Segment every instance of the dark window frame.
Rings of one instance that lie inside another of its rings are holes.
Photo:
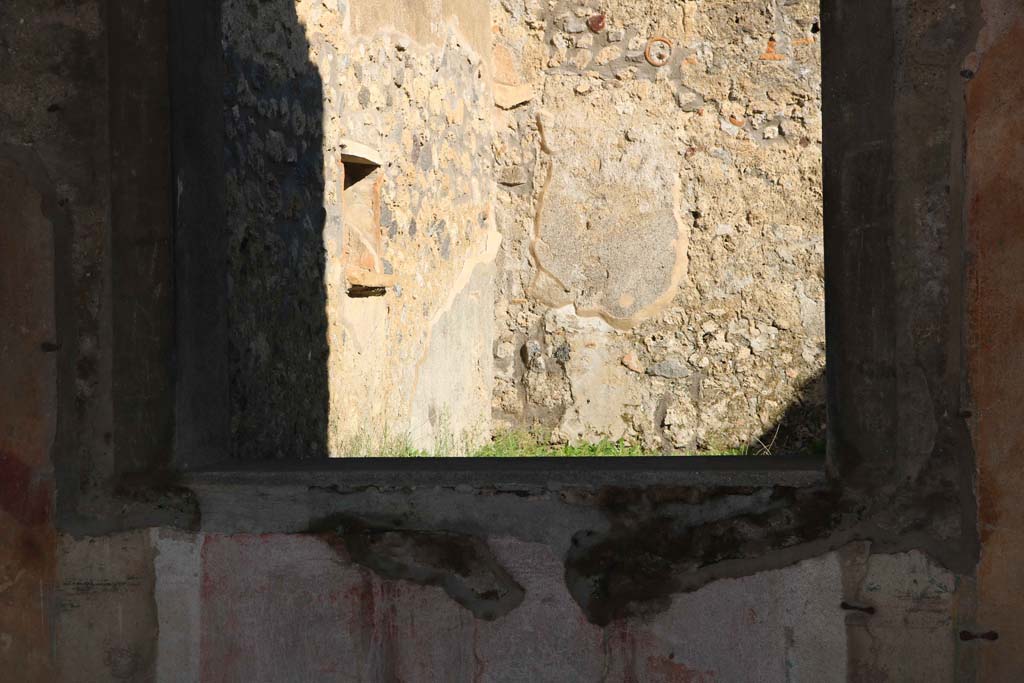
[[[164,442],[135,438],[149,427],[115,412],[114,458],[84,461],[72,419],[73,363],[61,364],[61,427],[56,448],[61,528],[86,533],[159,525],[250,532],[303,530],[314,510],[324,514],[346,503],[340,493],[406,501],[418,491],[469,496],[480,534],[500,526],[505,509],[492,492],[522,495],[523,502],[580,491],[619,492],[627,498],[699,494],[703,501],[739,496],[751,501],[731,531],[740,538],[752,519],[778,520],[770,539],[738,540],[726,558],[771,557],[780,565],[859,538],[872,538],[883,550],[924,546],[948,567],[968,571],[977,548],[972,449],[967,426],[967,390],[960,351],[963,332],[963,159],[956,153],[963,113],[952,109],[948,166],[934,163],[919,125],[896,115],[900,99],[937,112],[962,88],[958,55],[949,55],[949,89],[900,90],[905,67],[924,46],[898,44],[893,0],[872,0],[852,6],[839,0],[822,0],[823,125],[828,449],[825,459],[805,457],[334,459],[292,462],[222,462],[227,431],[215,427],[227,418],[225,364],[196,351],[226,345],[222,297],[208,295],[208,278],[217,273],[218,230],[200,231],[209,249],[187,248],[184,238],[199,226],[216,227],[217,199],[194,180],[218,169],[219,155],[196,131],[218,132],[222,116],[219,100],[182,105],[195,90],[219,85],[219,58],[196,45],[220,39],[216,2],[185,0],[168,3],[171,109],[139,105],[138,87],[166,90],[166,82],[140,80],[136,69],[111,69],[111,108],[123,119],[137,115],[167,126],[174,166],[168,195],[176,212],[165,228],[176,259],[174,283],[145,281],[149,272],[113,265],[111,287],[115,295],[174,284],[177,305],[157,313],[174,321],[176,347],[169,373],[176,391],[164,401],[163,411],[175,423],[174,450],[196,454],[189,469],[176,465]],[[900,226],[922,189],[946,186],[951,208],[941,238],[946,246],[942,305],[920,314],[921,298],[933,295],[930,286],[898,276],[915,265],[916,251],[934,254],[930,236]],[[158,36],[137,33],[132,12],[111,15],[110,48],[120,64],[137,64],[153,52]],[[915,402],[934,418],[934,441],[926,453],[907,450],[917,419],[904,410]],[[114,373],[120,366],[125,381],[113,391],[131,397],[131,361],[118,357],[131,335],[114,328]],[[141,144],[134,128],[111,126],[112,146],[167,145],[150,134]],[[921,329],[920,315],[937,330],[908,352],[906,330]],[[118,193],[140,192],[133,174],[122,173]],[[112,240],[133,217],[129,214],[112,216]],[[926,395],[910,378],[926,377]],[[66,235],[57,247],[68,250]]]
[[[810,455],[760,456],[613,457],[573,458],[571,464],[558,457],[490,458],[483,462],[471,462],[466,458],[311,458],[307,460],[259,460],[231,461],[227,456],[229,449],[226,305],[226,284],[215,281],[217,273],[224,273],[226,239],[216,217],[224,215],[224,200],[213,183],[189,182],[193,178],[223,177],[223,115],[219,98],[205,95],[223,92],[224,71],[220,52],[219,3],[172,3],[171,41],[172,145],[176,186],[175,242],[177,305],[177,381],[174,467],[201,479],[201,473],[316,471],[354,480],[391,479],[440,481],[446,472],[451,479],[483,486],[494,476],[516,483],[562,480],[596,485],[628,482],[633,485],[690,480],[699,471],[749,473],[763,471],[787,481],[823,480],[825,457]]]

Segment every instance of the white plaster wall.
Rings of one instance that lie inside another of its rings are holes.
[[[345,553],[313,536],[200,534],[192,537],[153,535],[159,553],[155,577],[160,623],[159,681],[248,681],[555,681],[826,682],[851,680],[954,681],[954,578],[921,554],[871,555],[867,544],[857,544],[783,568],[715,582],[691,593],[670,596],[666,610],[600,627],[588,623],[566,589],[562,559],[547,545],[503,537],[489,541],[498,559],[527,591],[524,603],[496,622],[477,621],[439,588],[385,580],[349,562]],[[840,608],[842,602],[876,609],[874,614]],[[199,678],[191,677],[199,651]]]

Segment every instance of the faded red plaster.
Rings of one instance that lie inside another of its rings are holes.
[[[978,465],[978,513],[982,545],[978,575],[978,623],[981,628],[998,631],[1000,640],[979,642],[979,680],[1015,680],[1024,669],[1024,633],[1019,628],[1019,596],[1024,595],[1024,511],[1019,499],[1024,486],[1024,266],[1024,80],[1024,6],[1013,9],[1019,19],[996,34],[990,24],[983,33],[988,49],[978,56],[977,73],[967,88],[967,160],[969,268],[968,277],[969,334],[968,361],[973,412],[972,437]]]
[[[647,671],[652,676],[649,680],[667,683],[715,683],[716,678],[713,672],[692,669],[681,663],[676,662],[671,659],[660,657],[649,657],[647,661]]]
[[[694,669],[684,662],[676,661],[673,654],[669,652],[665,644],[643,627],[630,620],[619,620],[604,629],[605,642],[604,647],[605,668],[610,680],[620,680],[624,683],[715,683],[718,679],[714,671]]]
[[[336,548],[327,548],[319,539],[305,534],[231,535],[208,534],[201,549],[201,579],[200,672],[203,681],[242,680],[317,680],[325,674],[332,680],[469,680],[468,649],[472,617],[437,588],[381,579],[371,571],[348,562]],[[297,636],[297,649],[283,649],[281,640]]]
[[[218,545],[229,542],[246,543],[253,539],[249,536],[223,537],[216,535],[206,535],[200,553],[201,570],[200,601],[202,606],[216,599],[220,593],[230,587],[224,585],[223,575],[210,569],[216,567],[216,563],[210,561],[210,557],[216,553]],[[217,649],[217,657],[201,656],[200,675],[202,681],[230,680],[229,673],[237,668],[244,654],[235,640],[230,640],[228,646],[222,646]],[[212,641],[206,620],[200,620],[200,653],[208,653],[212,648]],[[240,627],[236,613],[232,611],[228,616],[225,624],[217,624],[238,631]]]
[[[54,591],[57,539],[51,519],[53,485],[49,458],[56,420],[56,354],[48,351],[56,340],[54,320],[54,286],[53,227],[43,208],[45,173],[30,151],[0,147],[0,352],[0,679],[12,675],[20,682],[52,680],[55,671],[51,657],[51,604]]]
[[[622,621],[617,625],[610,628],[613,635],[612,643],[616,643],[619,648],[619,653],[623,660],[623,680],[627,683],[637,683],[641,680],[637,669],[638,659],[637,655],[638,645],[636,637],[630,629],[628,621]]]
[[[51,506],[51,480],[37,477],[37,472],[13,454],[0,450],[0,509],[12,516],[20,525],[33,526],[49,521]]]

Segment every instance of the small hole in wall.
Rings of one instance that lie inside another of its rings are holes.
[[[358,163],[344,162],[344,189],[348,189],[357,183],[366,178],[375,171],[378,167],[371,164],[364,164]]]
[[[816,34],[820,33],[820,27],[819,22],[815,21],[812,25],[810,30],[812,34]]]
[[[343,242],[342,257],[345,268],[347,293],[350,298],[359,299],[382,297],[386,295],[389,287],[394,285],[395,278],[393,273],[384,273],[382,232],[377,219],[379,211],[379,164],[372,160],[376,155],[371,149],[359,147],[357,154],[350,153],[343,161],[344,188],[342,206],[345,238]],[[358,147],[352,143],[346,143],[346,147]]]

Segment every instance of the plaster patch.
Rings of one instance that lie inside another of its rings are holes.
[[[681,219],[681,170],[678,156],[663,153],[672,147],[670,127],[656,114],[657,106],[634,110],[627,95],[615,112],[579,106],[572,80],[550,79],[545,95],[545,110],[538,115],[542,150],[548,162],[539,166],[541,192],[531,247],[538,271],[530,292],[538,299],[556,307],[572,303],[582,315],[598,315],[615,327],[627,328],[657,312],[670,302],[686,272],[689,225]],[[651,96],[662,96],[671,105],[671,94],[666,90]],[[632,129],[644,129],[643,137],[629,136]]]

